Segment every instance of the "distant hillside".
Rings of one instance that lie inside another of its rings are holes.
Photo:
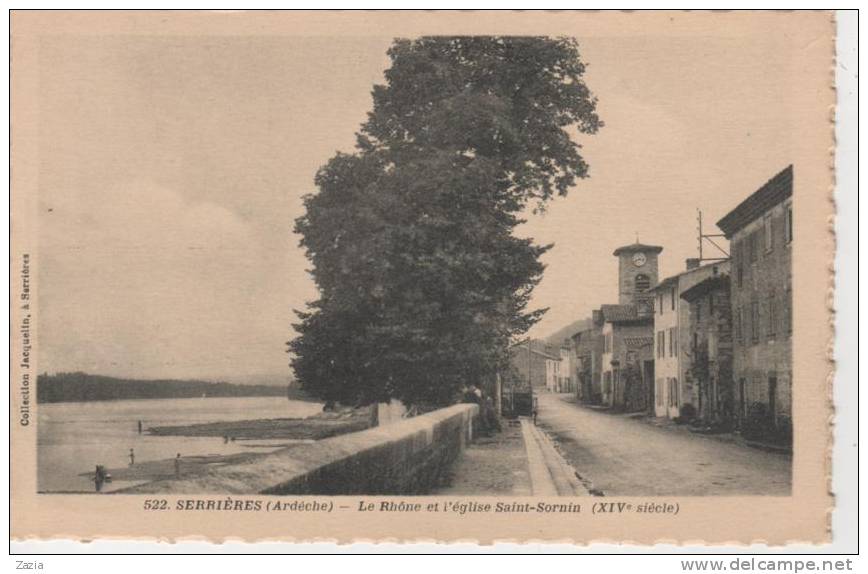
[[[37,402],[41,403],[171,398],[273,396],[287,397],[296,400],[312,400],[298,388],[289,388],[285,385],[245,385],[195,380],[143,380],[129,379],[75,372],[71,373],[43,374],[37,377]]]
[[[569,337],[578,332],[586,329],[591,326],[591,318],[585,318],[573,322],[555,332],[545,339],[548,344],[558,347],[563,343],[564,339]]]

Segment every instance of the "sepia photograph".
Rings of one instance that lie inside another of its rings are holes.
[[[11,482],[21,533],[87,535],[88,528],[47,526],[47,512],[88,508],[99,517],[122,508],[132,526],[106,532],[154,534],[148,519],[192,521],[190,533],[220,532],[256,539],[230,522],[266,510],[378,515],[385,533],[390,516],[427,512],[527,515],[560,522],[614,512],[677,522],[681,541],[702,520],[690,504],[740,513],[718,541],[792,538],[822,540],[831,501],[826,491],[831,327],[831,188],[834,27],[831,12],[485,13],[477,23],[469,13],[261,13],[13,11],[11,16],[13,145],[12,254],[12,450],[26,456]],[[753,505],[777,508],[739,535]],[[649,522],[614,538],[654,541]],[[553,536],[513,522],[513,537]],[[793,505],[805,519],[780,519]]]

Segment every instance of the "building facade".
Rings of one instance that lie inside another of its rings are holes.
[[[563,393],[575,393],[576,389],[575,380],[576,382],[575,353],[570,339],[566,339],[560,348],[560,360],[559,371],[558,392]]]
[[[772,178],[717,223],[729,241],[732,261],[731,286],[731,307],[733,326],[733,375],[735,382],[735,416],[742,433],[780,442],[791,442],[792,422],[792,277],[793,209],[792,204],[793,182],[793,166],[789,166]]]
[[[721,273],[702,281],[682,293],[681,297],[690,307],[689,336],[691,361],[686,376],[693,386],[698,419],[707,425],[728,430],[733,423],[734,407],[732,321],[730,294],[730,279],[728,274]]]
[[[546,388],[549,392],[559,392],[561,376],[560,368],[561,366],[561,361],[560,357],[551,356],[546,358],[546,380],[545,384]]]
[[[543,341],[530,340],[515,344],[510,349],[511,367],[510,372],[505,374],[503,384],[524,388],[546,388],[549,384],[549,371],[553,368],[550,363],[559,361],[559,357],[552,354]]]
[[[572,339],[576,357],[576,392],[578,400],[592,404],[602,404],[602,365],[603,343],[602,328],[603,324],[602,313],[596,309],[593,313],[590,327],[573,335]]]
[[[653,318],[643,305],[603,305],[600,310],[603,317],[603,346],[601,366],[602,374],[602,384],[601,403],[606,406],[620,410],[641,411],[649,408],[654,368],[652,354]]]
[[[654,292],[656,297],[653,332],[655,347],[654,359],[655,363],[655,391],[654,410],[657,417],[675,418],[679,415],[684,393],[680,388],[683,380],[679,360],[679,325],[683,304],[679,301],[678,290],[678,276],[667,278],[658,285]]]
[[[654,410],[656,416],[670,418],[695,414],[697,399],[689,372],[691,366],[690,342],[690,304],[682,299],[682,294],[698,283],[722,273],[728,273],[729,262],[723,261],[700,266],[698,259],[687,259],[686,270],[663,280],[652,290],[654,313],[654,325],[653,329],[655,370],[654,377]]]

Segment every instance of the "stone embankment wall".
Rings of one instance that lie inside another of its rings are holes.
[[[473,437],[474,421],[478,414],[478,405],[459,404],[392,424],[296,446],[258,457],[248,462],[209,469],[202,474],[187,478],[160,480],[125,489],[124,493],[251,494],[412,494],[425,493],[440,483],[450,466]]]

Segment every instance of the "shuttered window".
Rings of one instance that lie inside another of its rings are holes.
[[[774,338],[776,334],[777,308],[776,310],[777,304],[775,293],[771,293],[768,298],[767,319],[768,319],[767,326],[767,336],[770,338]]]
[[[751,301],[751,339],[753,343],[757,343],[759,341],[760,323],[759,301]]]
[[[774,235],[773,231],[772,218],[771,214],[766,214],[763,219],[764,245],[764,251],[767,253],[772,251],[774,247]]]

